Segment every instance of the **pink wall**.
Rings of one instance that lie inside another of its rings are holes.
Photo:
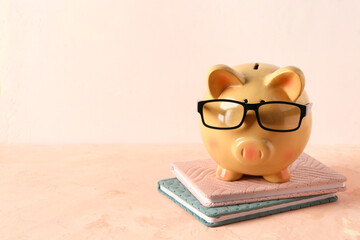
[[[328,144],[347,143],[360,144],[360,76],[360,2],[356,0],[342,1],[209,1],[144,1],[92,1],[4,0],[0,6],[1,16],[0,77],[2,88],[0,100],[0,144],[110,143],[200,143],[196,102],[204,93],[207,70],[213,65],[223,63],[231,66],[247,62],[268,62],[279,66],[294,65],[302,69],[307,77],[306,88],[313,103],[313,132],[310,142]]]

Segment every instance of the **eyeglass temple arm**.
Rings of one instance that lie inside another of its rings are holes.
[[[306,107],[306,109],[305,116],[309,114],[311,111],[313,104],[314,103],[310,103],[305,105]]]
[[[203,100],[198,99],[197,104],[198,102],[197,107],[197,112],[200,113],[201,111],[200,112],[199,102]]]

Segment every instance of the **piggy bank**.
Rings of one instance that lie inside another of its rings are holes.
[[[310,136],[312,123],[311,112],[311,104],[304,89],[305,81],[302,71],[296,67],[290,66],[280,68],[273,65],[260,63],[238,65],[232,68],[225,65],[216,65],[209,70],[207,81],[207,90],[202,101],[198,101],[198,111],[201,116],[200,132],[204,144],[209,154],[218,164],[216,174],[217,178],[227,181],[239,180],[244,174],[248,175],[261,176],[269,182],[287,182],[290,178],[288,167],[301,154],[307,143]]]

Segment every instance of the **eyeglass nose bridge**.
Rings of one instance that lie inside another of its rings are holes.
[[[258,103],[248,104],[250,103],[245,103],[244,108],[246,113],[248,110],[254,110],[256,113],[259,107],[259,104]]]
[[[242,121],[239,127],[243,125],[246,119],[246,117],[248,113],[248,111],[254,111],[254,116],[257,122],[259,123],[258,114],[259,103],[258,105],[257,103],[253,104],[246,103],[242,106],[244,106],[244,113]]]

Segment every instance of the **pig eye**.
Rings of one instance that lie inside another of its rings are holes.
[[[244,103],[248,103],[248,99],[244,99]]]

